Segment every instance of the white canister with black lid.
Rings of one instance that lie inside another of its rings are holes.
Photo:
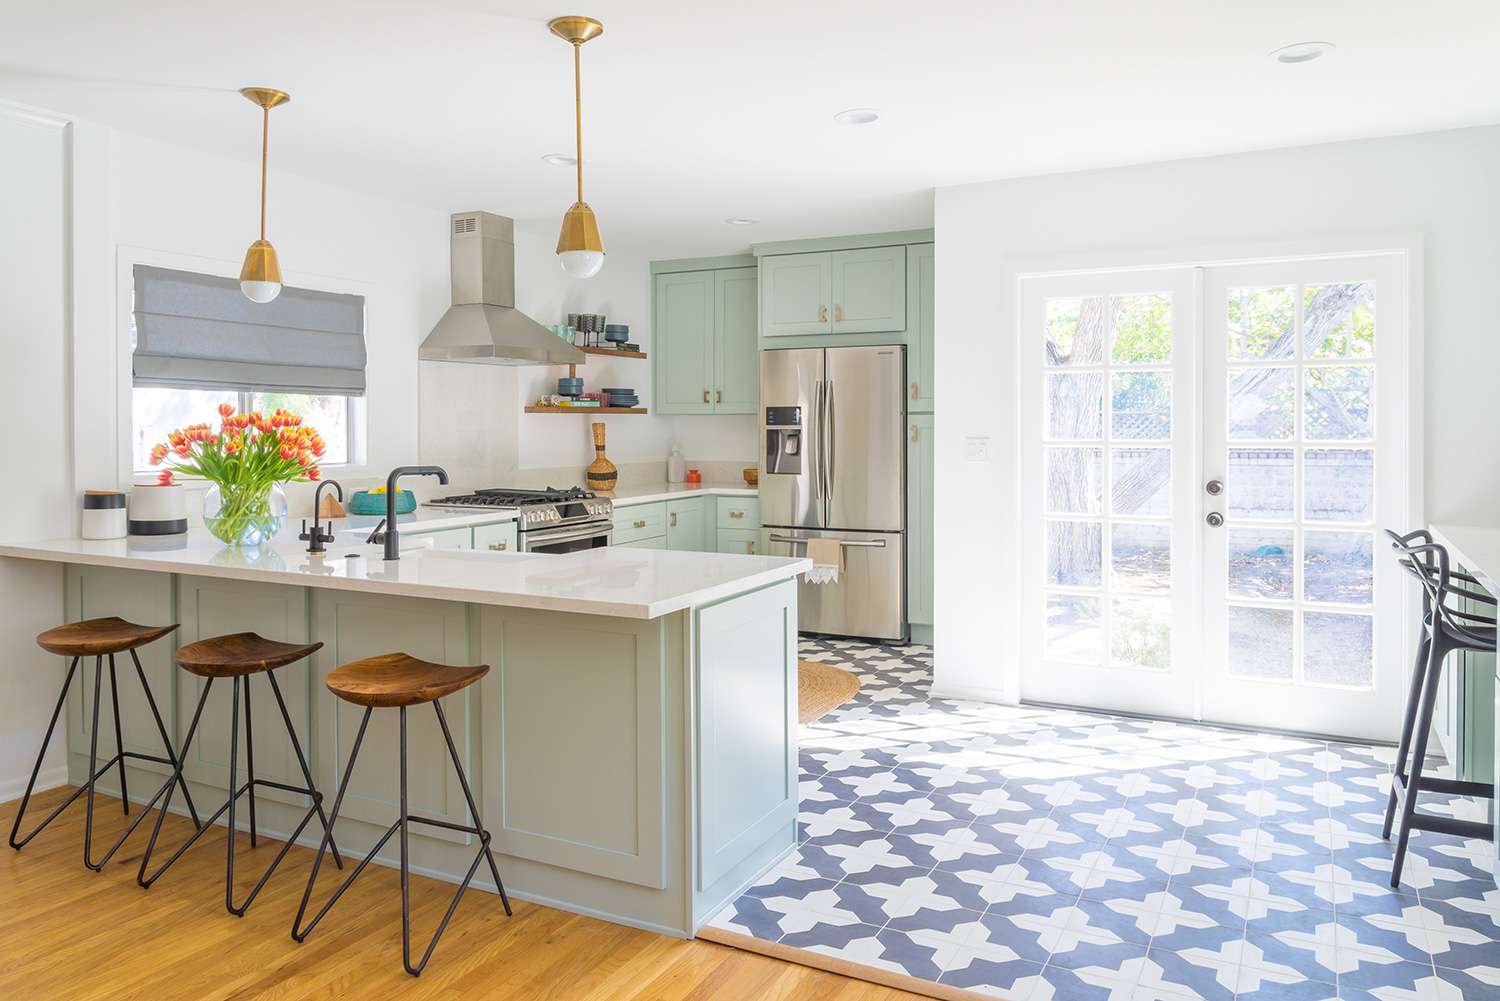
[[[80,534],[83,539],[102,540],[126,538],[127,533],[127,500],[125,494],[119,491],[89,490],[84,493]]]
[[[187,532],[188,528],[184,490],[181,484],[136,484],[131,491],[128,507],[128,533],[133,536],[153,536],[181,534]]]

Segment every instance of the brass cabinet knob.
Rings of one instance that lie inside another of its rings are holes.
[[[836,323],[842,321],[842,313],[840,304],[835,304],[834,313]]]
[[[507,543],[503,542],[491,543],[488,547],[490,551],[507,551]]]
[[[748,539],[745,543],[746,554],[753,555],[754,553],[754,542]]]
[[[823,323],[827,323],[827,313],[826,306],[820,303],[819,310],[819,322]]]
[[[707,389],[703,389],[703,403],[708,404],[710,401],[710,391]]]
[[[741,510],[734,510],[729,513],[730,519],[743,519],[745,512]]]
[[[910,439],[912,443],[918,443],[918,426],[914,424],[911,426]]]
[[[670,527],[677,527],[678,521],[678,516],[676,512],[670,513]]]
[[[715,390],[715,404],[722,402],[722,390]]]
[[[638,520],[633,523],[633,527],[637,529],[642,529],[646,527],[646,520]]]
[[[916,401],[919,397],[919,388],[918,383],[914,381],[911,384],[911,399]]]

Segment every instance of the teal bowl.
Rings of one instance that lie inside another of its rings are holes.
[[[369,491],[361,490],[353,493],[347,509],[351,515],[375,515],[384,516],[387,512],[387,494],[376,494]],[[413,512],[417,506],[414,494],[410,491],[401,489],[396,494],[396,513],[405,514]]]

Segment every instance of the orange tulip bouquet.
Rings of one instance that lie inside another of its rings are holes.
[[[281,408],[267,417],[258,412],[239,414],[231,404],[220,404],[221,425],[217,433],[205,422],[170,432],[167,442],[153,446],[150,457],[152,465],[168,465],[159,475],[158,483],[169,486],[177,475],[206,480],[213,484],[204,499],[204,521],[211,533],[227,544],[253,546],[270,541],[281,528],[288,510],[281,483],[315,481],[321,476],[317,461],[325,452],[325,444],[316,430],[302,425],[302,418]]]

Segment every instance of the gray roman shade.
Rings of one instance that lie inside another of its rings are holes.
[[[133,356],[134,385],[140,386],[361,396],[365,390],[364,297],[287,286],[272,303],[254,303],[240,292],[237,280],[137,264],[133,269],[135,341]]]

